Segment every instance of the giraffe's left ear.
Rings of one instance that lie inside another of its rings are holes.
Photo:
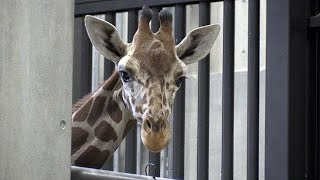
[[[99,19],[93,16],[87,15],[86,15],[84,20],[85,22],[86,29],[90,39],[95,48],[107,59],[111,60],[116,63],[127,53],[127,48],[128,44],[123,42],[119,35],[118,34],[116,28],[111,24],[105,21]]]
[[[208,26],[203,26],[195,29],[189,32],[187,36],[176,46],[176,51],[178,56],[181,60],[187,64],[190,64],[198,61],[208,55],[218,35],[220,30],[220,26],[218,25],[206,25]]]

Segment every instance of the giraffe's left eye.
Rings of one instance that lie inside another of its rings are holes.
[[[180,87],[184,79],[186,79],[186,77],[181,77],[177,80],[176,81],[176,86],[179,87]]]
[[[118,72],[120,73],[121,78],[124,82],[128,82],[132,80],[131,76],[127,73],[128,72],[123,71]]]

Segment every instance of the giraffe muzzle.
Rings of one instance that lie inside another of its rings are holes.
[[[160,152],[169,143],[171,136],[171,131],[169,123],[165,120],[158,122],[154,122],[150,120],[145,120],[142,124],[141,133],[141,137],[142,141],[146,148],[153,152]]]

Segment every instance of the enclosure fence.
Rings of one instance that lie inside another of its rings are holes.
[[[314,6],[307,1],[291,0],[268,0],[267,7],[266,88],[265,167],[265,179],[303,179],[307,176],[317,177],[318,160],[312,160],[318,154],[314,149],[318,148],[318,144],[314,142],[318,132],[314,120],[306,121],[317,115],[317,109],[311,110],[313,106],[319,102],[311,99],[318,94],[314,90],[318,83],[314,78],[318,76],[317,69],[307,68],[319,66],[313,62],[319,57],[314,54],[319,45],[308,48],[311,43],[319,43],[317,29],[319,25],[318,17],[311,18],[311,24],[307,24],[311,14],[315,15],[318,9],[314,10],[310,7],[318,7],[320,2],[316,1]],[[186,36],[186,6],[192,4],[199,4],[199,26],[210,24],[210,3],[219,1],[209,0],[165,0],[159,1],[131,0],[76,0],[75,9],[75,25],[78,36],[75,36],[75,52],[73,97],[74,101],[92,90],[92,47],[84,26],[83,21],[85,14],[98,15],[104,14],[105,20],[116,25],[116,12],[128,12],[127,38],[130,43],[137,28],[139,11],[144,5],[148,5],[156,15],[164,7],[170,7],[174,9],[174,36],[177,44]],[[235,61],[235,0],[223,0],[223,9],[223,36],[222,104],[222,141],[221,180],[229,180],[234,178],[234,125]],[[259,139],[259,122],[260,46],[260,0],[248,0],[248,63],[247,96],[247,179],[253,180],[259,178]],[[210,55],[199,62],[198,70],[197,159],[197,179],[209,179],[209,152],[210,76]],[[186,93],[184,84],[176,95],[172,119],[173,126],[171,177],[179,179],[184,178],[185,110]],[[137,127],[126,136],[125,155],[125,172],[135,174],[137,170]],[[114,70],[114,64],[106,59],[104,63],[104,79],[108,78]],[[160,168],[160,154],[149,152],[149,162]],[[155,32],[159,27],[159,19],[154,15],[151,24],[151,29]],[[310,29],[310,38],[318,38],[308,42],[307,33]],[[305,118],[308,111],[312,112],[309,118]],[[113,170],[112,163],[105,169]],[[160,170],[155,176],[160,176]],[[308,52],[313,55],[308,56]]]

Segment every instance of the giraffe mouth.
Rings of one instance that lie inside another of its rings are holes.
[[[146,120],[142,123],[141,134],[141,138],[143,143],[146,148],[153,152],[159,152],[167,146],[170,141],[171,137],[171,133],[172,133],[168,122],[167,122],[163,125],[159,127],[156,126],[151,124],[150,121]]]

